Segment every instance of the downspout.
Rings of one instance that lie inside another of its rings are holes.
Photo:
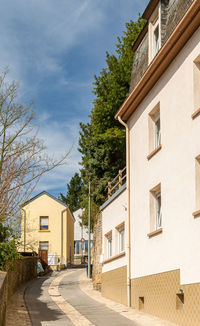
[[[126,186],[128,194],[128,201],[127,205],[128,217],[128,222],[127,226],[128,230],[128,250],[127,255],[128,253],[127,266],[127,304],[129,308],[131,305],[131,243],[130,220],[130,133],[128,125],[122,120],[120,116],[118,116],[118,120],[126,129],[126,175],[127,175],[126,182]]]
[[[64,263],[63,262],[63,215],[66,210],[67,212],[67,208],[61,211],[61,253],[60,264]],[[67,230],[66,232],[66,239],[67,237]],[[67,226],[67,222],[66,220],[66,224]]]
[[[25,253],[26,245],[26,212],[22,207],[22,210],[24,214],[24,251]]]

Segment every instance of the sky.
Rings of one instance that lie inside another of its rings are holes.
[[[79,123],[89,121],[88,116],[91,110],[94,97],[92,92],[94,75],[98,75],[105,66],[105,52],[114,53],[115,46],[118,36],[122,36],[122,32],[125,28],[125,23],[131,20],[137,20],[138,14],[142,14],[149,0],[139,0],[0,0],[1,10],[0,28],[1,32],[0,53],[0,71],[4,71],[5,66],[9,68],[9,80],[19,81],[20,89],[20,98],[23,103],[29,103],[34,101],[37,123],[39,127],[39,137],[44,140],[49,154],[57,158],[72,147],[66,165],[59,167],[42,177],[35,190],[35,194],[45,190],[57,197],[61,193],[66,194],[67,185],[74,173],[79,171],[81,158],[78,151]]]

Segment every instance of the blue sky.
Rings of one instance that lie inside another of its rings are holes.
[[[77,150],[79,133],[79,121],[87,122],[92,105],[93,98],[92,89],[93,76],[101,71],[105,66],[105,51],[113,53],[117,37],[122,35],[122,32],[125,28],[125,23],[131,20],[137,20],[138,14],[143,12],[149,0],[22,0],[1,0],[1,13],[0,28],[1,32],[0,65],[1,71],[5,66],[9,66],[9,79],[20,81],[20,96],[25,103],[34,100],[37,118],[40,127],[39,137],[45,140],[48,153],[58,157],[74,143],[73,148],[68,159],[68,164],[58,168],[42,177],[36,189],[36,193],[45,190],[56,196],[61,192],[66,193],[66,186],[75,172],[79,171],[80,154]]]

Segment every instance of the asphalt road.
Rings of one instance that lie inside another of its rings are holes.
[[[135,326],[139,325],[106,306],[106,305],[95,300],[90,297],[79,288],[79,278],[83,270],[67,270],[69,271],[58,272],[54,272],[50,275],[39,278],[30,284],[25,293],[25,301],[30,315],[31,321],[33,326],[63,325],[68,326]]]

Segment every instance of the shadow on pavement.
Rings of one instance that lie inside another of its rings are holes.
[[[54,272],[45,276],[39,277],[35,280],[26,288],[25,293],[25,300],[26,304],[31,320],[33,326],[38,326],[42,325],[42,322],[48,322],[48,325],[56,325],[56,321],[59,321],[59,325],[73,325],[67,318],[65,314],[61,311],[51,298],[48,293],[48,289],[54,277],[60,275]]]

